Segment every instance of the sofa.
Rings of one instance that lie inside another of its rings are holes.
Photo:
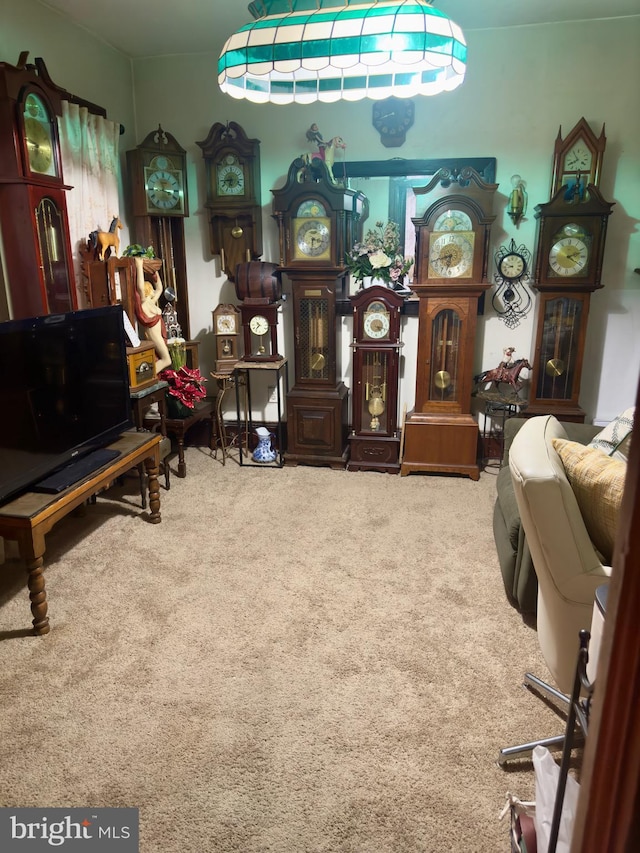
[[[536,612],[537,594],[537,581],[532,560],[521,523],[509,466],[509,451],[515,436],[528,419],[514,417],[506,420],[504,428],[504,449],[496,485],[497,493],[493,516],[493,530],[497,553],[506,594],[510,603],[524,614],[532,614]],[[567,439],[586,445],[603,429],[599,426],[561,421]]]

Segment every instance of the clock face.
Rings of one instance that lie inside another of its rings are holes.
[[[34,93],[29,93],[25,99],[24,108],[24,130],[27,149],[28,165],[31,172],[49,176],[57,176],[57,166],[54,154],[55,139],[48,109],[42,99]]]
[[[473,265],[473,252],[475,236],[474,232],[461,232],[453,231],[439,234],[435,232],[430,235],[429,268],[429,277],[467,278],[471,276]]]
[[[373,340],[383,339],[388,336],[390,327],[390,317],[388,312],[383,304],[378,302],[372,302],[363,317],[363,331],[365,336]]]
[[[593,158],[592,154],[583,139],[579,139],[565,155],[563,167],[565,172],[586,172],[591,170]]]
[[[216,329],[218,333],[227,334],[235,334],[237,331],[237,319],[235,314],[219,314],[216,320]]]
[[[391,97],[384,100],[375,102],[373,106],[372,119],[373,126],[381,134],[381,140],[386,147],[394,147],[399,146],[404,142],[407,130],[414,124],[415,105],[410,99],[403,99]]]
[[[162,211],[167,211],[177,208],[181,209],[183,198],[181,176],[180,172],[163,168],[153,169],[146,167],[145,172],[146,191],[149,207]]]
[[[447,210],[439,215],[433,227],[433,231],[471,231],[473,228],[470,217],[463,211],[455,210]]]
[[[227,154],[217,166],[216,171],[216,185],[218,194],[222,196],[240,196],[245,194],[245,173],[236,156],[232,154]]]
[[[498,266],[498,270],[502,278],[510,281],[518,279],[522,277],[526,271],[526,265],[525,260],[522,255],[514,252],[510,252],[500,259]]]
[[[298,219],[294,220],[295,247],[295,256],[302,259],[321,260],[330,258],[330,244],[331,240],[330,229],[330,219],[324,218],[318,218]]]
[[[269,322],[264,316],[256,315],[250,319],[249,326],[250,330],[256,335],[261,336],[265,335],[269,330]]]
[[[589,254],[587,244],[577,237],[566,236],[556,241],[551,248],[549,254],[549,264],[552,270],[559,276],[574,276],[586,273]]]

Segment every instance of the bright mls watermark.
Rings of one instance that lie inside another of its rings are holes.
[[[0,852],[5,853],[38,853],[55,849],[79,853],[139,853],[139,813],[137,808],[0,808]]]

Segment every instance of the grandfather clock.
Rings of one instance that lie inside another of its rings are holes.
[[[73,271],[66,198],[66,191],[72,188],[65,185],[62,172],[57,117],[62,111],[60,90],[52,84],[42,61],[30,66],[23,53],[18,66],[0,62],[0,233],[7,280],[11,316],[15,319],[74,310],[78,307]]]
[[[350,452],[347,470],[369,470],[397,474],[399,470],[398,399],[399,351],[403,344],[400,340],[400,314],[404,299],[399,294],[387,287],[377,285],[363,290],[350,297],[353,307],[353,352],[352,431],[349,437]]]
[[[145,247],[153,246],[156,256],[162,259],[163,265],[161,273],[165,287],[170,288],[175,295],[174,304],[183,336],[189,339],[189,307],[184,230],[184,218],[189,215],[186,167],[186,153],[174,137],[159,125],[157,129],[148,134],[137,148],[127,151],[127,165],[132,204],[134,241]]]
[[[485,183],[474,169],[467,167],[456,173],[442,168],[426,187],[414,189],[416,194],[428,196],[428,207],[421,217],[413,219],[416,230],[416,268],[413,289],[419,297],[419,318],[415,405],[405,420],[404,452],[401,468],[402,476],[414,472],[452,473],[463,474],[474,480],[479,479],[478,448],[478,425],[471,413],[471,398],[475,337],[479,298],[488,289],[487,268],[491,224],[494,220],[493,205],[497,184]]]
[[[344,292],[347,272],[344,265],[345,251],[352,246],[355,222],[360,214],[363,198],[359,192],[336,185],[324,161],[316,160],[309,165],[299,158],[291,164],[285,185],[273,191],[273,215],[278,223],[281,271],[291,280],[293,299],[295,383],[287,398],[288,446],[284,464],[302,463],[344,468],[347,459],[348,389],[338,376],[336,328],[336,298]]]

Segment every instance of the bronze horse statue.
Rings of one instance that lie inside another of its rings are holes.
[[[502,363],[496,368],[482,372],[474,377],[474,383],[481,384],[494,383],[497,390],[499,383],[507,383],[511,385],[517,394],[523,384],[519,381],[519,374],[525,368],[531,370],[532,366],[525,357],[514,361],[510,364]]]

